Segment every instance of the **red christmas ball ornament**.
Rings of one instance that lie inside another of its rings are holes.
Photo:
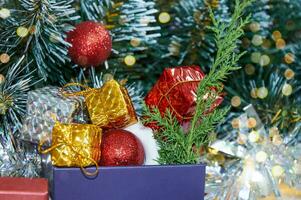
[[[97,66],[106,60],[109,56],[111,52],[112,46],[112,41],[109,33],[102,24],[96,22],[90,21],[86,21],[76,25],[75,29],[67,33],[67,40],[72,46],[68,49],[68,53],[74,63],[84,67]]]
[[[135,135],[128,131],[120,129],[115,129],[117,130],[112,130],[105,132],[102,139],[101,150],[101,158],[100,165],[105,166],[128,166],[141,165],[144,163],[145,157],[144,149],[139,139]]]

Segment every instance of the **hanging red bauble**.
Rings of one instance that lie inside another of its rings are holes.
[[[145,155],[143,147],[139,139],[135,135],[128,131],[120,129],[115,129],[117,130],[112,130],[105,132],[102,139],[101,150],[101,160],[100,165],[105,166],[128,166],[141,165],[144,163]]]
[[[75,29],[71,31],[67,34],[67,40],[72,46],[68,50],[69,55],[74,63],[84,67],[97,66],[106,60],[109,56],[111,52],[112,46],[112,41],[109,33],[102,24],[95,22],[91,21],[87,21],[76,25]]]

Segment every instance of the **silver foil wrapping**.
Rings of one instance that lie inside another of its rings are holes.
[[[88,119],[88,115],[86,114],[85,109],[84,99],[81,97],[65,97],[60,91],[59,87],[45,87],[29,92],[28,96],[27,105],[27,111],[25,119],[23,123],[21,138],[27,141],[38,144],[41,140],[45,141],[44,145],[50,145],[51,141],[51,132],[56,120],[62,123],[70,123],[74,122],[81,123],[87,123]]]

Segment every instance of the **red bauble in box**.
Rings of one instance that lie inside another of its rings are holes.
[[[66,41],[67,40],[72,46],[68,49],[68,53],[74,63],[84,67],[97,66],[106,60],[109,56],[111,52],[112,46],[112,41],[109,33],[102,24],[95,22],[91,21],[87,21],[78,24],[73,31],[68,32]]]
[[[145,154],[144,149],[141,142],[135,135],[128,131],[120,129],[110,130],[104,133],[102,140],[101,149],[101,157],[100,166],[128,166],[143,165],[145,158]]]
[[[146,104],[151,108],[158,107],[162,117],[168,108],[175,117],[176,117],[180,124],[181,123],[190,121],[193,117],[195,111],[196,103],[197,90],[198,86],[201,82],[205,75],[198,66],[182,66],[184,67],[167,68],[165,69],[157,82],[147,95],[145,99]],[[209,112],[219,105],[223,101],[223,97],[218,97],[216,101]],[[146,124],[151,128],[155,129],[159,128],[154,124]]]

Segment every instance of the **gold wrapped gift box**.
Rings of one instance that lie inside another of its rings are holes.
[[[43,141],[39,144],[40,152],[45,153],[51,153],[51,158],[53,166],[76,167],[85,167],[93,165],[97,166],[97,164],[100,160],[101,154],[101,145],[102,129],[95,125],[85,124],[61,124],[58,122],[55,123],[52,134],[52,146],[46,150],[42,150]]]
[[[121,86],[118,82],[114,80],[110,80],[103,85],[100,89],[93,89],[93,92],[86,95],[86,104],[88,108],[92,123],[97,125],[103,128],[121,128],[133,124],[137,122],[137,118],[130,98],[125,88]]]
[[[92,123],[101,127],[105,129],[118,128],[122,128],[128,126],[137,122],[137,117],[135,112],[130,98],[126,89],[117,82],[117,81],[113,79],[104,83],[104,85],[100,88],[90,88],[86,86],[79,84],[75,83],[71,83],[64,86],[64,88],[72,86],[80,86],[86,89],[83,91],[71,93],[63,92],[64,95],[69,96],[84,96],[85,100]]]

